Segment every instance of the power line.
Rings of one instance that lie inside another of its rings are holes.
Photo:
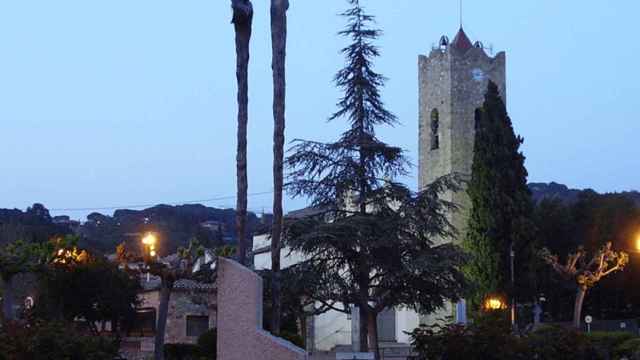
[[[192,204],[207,203],[225,200],[234,199],[237,195],[228,195],[230,196],[225,196],[213,198],[197,200],[181,201],[165,203],[149,203],[145,204],[129,205],[107,206],[86,207],[72,208],[54,208],[48,210],[58,212],[103,211],[123,209],[136,209],[152,207],[160,204],[164,204],[173,206],[187,204]],[[250,197],[258,196],[272,194],[274,190],[261,192],[251,193],[246,196]]]

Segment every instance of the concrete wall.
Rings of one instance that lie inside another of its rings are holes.
[[[300,360],[307,359],[306,353],[301,349],[282,339],[274,337],[262,329],[262,323],[262,279],[252,271],[231,260],[220,258],[218,265],[218,320],[217,359],[222,360]]]

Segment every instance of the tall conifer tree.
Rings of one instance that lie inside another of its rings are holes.
[[[482,108],[478,108],[475,115],[476,127],[474,155],[471,178],[467,191],[470,197],[472,206],[464,246],[471,256],[471,261],[465,266],[465,271],[475,287],[472,303],[478,306],[486,295],[494,293],[514,295],[515,290],[511,285],[511,274],[510,255],[513,248],[518,269],[522,272],[524,261],[531,255],[529,248],[533,235],[532,214],[533,208],[530,191],[527,186],[527,171],[524,164],[525,158],[520,149],[523,139],[515,134],[504,103],[500,96],[497,85],[490,81]]]
[[[454,206],[437,198],[440,193],[455,187],[455,182],[449,178],[441,179],[417,195],[394,179],[407,173],[408,163],[401,148],[389,145],[377,138],[375,129],[382,125],[394,125],[397,118],[384,106],[380,92],[386,79],[374,70],[372,61],[380,54],[373,42],[381,32],[371,27],[373,17],[365,13],[358,0],[348,0],[353,7],[342,14],[348,19],[347,27],[339,33],[351,41],[342,51],[347,65],[336,74],[335,83],[344,92],[330,120],[346,120],[349,126],[336,142],[296,141],[287,160],[290,171],[287,187],[293,195],[309,197],[318,213],[297,221],[287,227],[286,243],[292,250],[302,253],[307,260],[297,266],[308,275],[309,289],[318,289],[306,295],[335,309],[335,302],[342,304],[342,311],[350,312],[349,304],[358,308],[361,351],[373,351],[378,359],[377,315],[383,311],[400,305],[420,311],[429,312],[444,304],[445,299],[456,299],[462,291],[464,280],[458,269],[463,254],[451,245],[434,247],[431,238],[453,236],[453,230],[444,215]]]

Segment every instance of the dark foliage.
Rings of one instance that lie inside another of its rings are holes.
[[[456,324],[443,326],[423,327],[416,329],[411,333],[412,345],[421,360],[503,360],[532,359],[531,354],[525,342],[511,334],[510,325],[504,312],[499,312],[478,317],[475,323],[465,326]]]
[[[197,343],[200,348],[200,352],[205,355],[206,355],[206,359],[215,359],[217,354],[217,331],[214,327],[214,329],[210,329],[206,331],[206,332],[199,336]]]
[[[63,236],[71,233],[72,229],[67,225],[55,223],[48,210],[41,204],[36,203],[24,212],[16,209],[0,209],[0,245],[10,243],[19,240],[25,241],[31,243],[41,243],[46,242],[51,238],[57,236]]]
[[[112,331],[125,330],[131,323],[135,316],[135,309],[139,302],[137,297],[140,287],[137,279],[124,271],[119,269],[117,265],[101,258],[90,258],[71,267],[64,264],[52,264],[47,272],[41,274],[39,295],[33,315],[38,318],[50,320],[62,318],[68,321],[72,321],[77,318],[86,319],[88,328],[97,334],[100,329],[94,324],[110,321],[112,325]]]
[[[498,360],[525,359],[554,360],[560,359],[573,360],[598,360],[619,359],[621,355],[631,355],[638,351],[638,343],[632,334],[624,333],[594,333],[589,335],[578,332],[573,329],[557,326],[545,326],[533,332],[519,336],[512,335],[506,313],[493,313],[478,318],[476,322],[467,326],[458,325],[423,327],[415,330],[411,333],[413,349],[419,354],[419,360]]]
[[[96,213],[91,214],[87,217],[88,221],[79,228],[79,232],[82,236],[81,246],[107,254],[113,253],[115,247],[125,239],[138,241],[141,233],[152,231],[163,235],[161,251],[163,255],[173,253],[180,247],[186,247],[191,240],[195,239],[201,244],[208,247],[222,246],[225,241],[235,242],[237,238],[235,232],[236,211],[232,209],[218,209],[195,204],[178,206],[160,205],[139,211],[135,210],[117,210],[112,217]],[[247,232],[251,234],[258,225],[258,219],[254,213],[248,213]],[[206,221],[216,221],[222,225],[220,230],[205,229],[200,225]],[[133,239],[130,234],[137,234]]]
[[[36,322],[27,327],[19,326],[6,326],[0,329],[0,360],[47,360],[54,359],[77,360],[112,360],[117,356],[119,345],[115,339],[107,337],[98,337],[78,331],[73,323],[57,322]]]
[[[640,301],[640,289],[636,286],[640,271],[640,264],[637,260],[635,241],[640,235],[640,206],[627,196],[619,194],[598,194],[592,191],[584,191],[577,195],[573,203],[564,202],[559,199],[547,199],[540,201],[536,208],[535,222],[538,229],[538,241],[540,245],[549,249],[552,253],[565,255],[573,253],[581,246],[591,253],[608,242],[612,242],[612,248],[630,253],[630,261],[623,272],[614,273],[602,280],[597,286],[590,290],[585,300],[583,313],[591,315],[598,319],[616,319],[633,318],[640,316],[640,307],[635,305]],[[551,267],[541,266],[538,271],[536,290],[545,296],[546,300],[544,307],[546,319],[556,321],[566,321],[571,319],[575,295],[575,284],[567,281],[556,275]]]
[[[164,355],[165,359],[170,360],[200,360],[203,355],[199,346],[194,344],[178,343],[174,343],[170,344],[164,344]]]
[[[415,193],[394,179],[407,173],[408,162],[402,149],[385,143],[376,136],[376,127],[396,124],[396,117],[384,107],[380,92],[386,79],[373,69],[373,60],[380,54],[373,42],[382,33],[372,27],[373,17],[365,13],[358,0],[349,0],[352,7],[343,14],[349,23],[340,34],[351,41],[343,50],[347,65],[336,74],[335,83],[344,92],[330,120],[345,120],[349,125],[336,142],[295,141],[286,162],[289,169],[287,188],[291,195],[309,197],[314,207],[320,210],[313,215],[296,220],[287,226],[286,243],[294,251],[303,253],[308,260],[297,265],[297,274],[307,281],[310,297],[322,303],[324,307],[345,311],[353,304],[359,307],[361,345],[366,346],[371,335],[372,344],[377,344],[376,334],[367,334],[367,322],[374,325],[377,314],[386,309],[401,305],[426,312],[443,305],[446,299],[458,299],[465,283],[458,268],[463,256],[453,245],[433,246],[433,238],[449,238],[454,232],[444,214],[455,206],[439,199],[439,194],[457,187],[457,179],[450,177],[441,179],[420,193]]]
[[[531,270],[528,266],[528,260],[533,258],[532,244],[534,230],[532,218],[533,207],[530,193],[527,187],[527,171],[524,165],[525,158],[520,149],[523,139],[515,135],[511,122],[496,85],[490,81],[483,105],[475,112],[476,129],[474,155],[471,178],[467,190],[472,204],[464,246],[473,258],[465,267],[465,271],[474,284],[475,288],[471,301],[477,308],[487,294],[498,293],[513,295],[515,291],[510,282],[510,254],[512,245],[515,252],[519,271],[518,278],[521,285]]]

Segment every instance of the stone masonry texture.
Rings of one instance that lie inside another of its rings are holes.
[[[421,190],[442,176],[455,173],[467,178],[471,176],[475,130],[475,110],[482,105],[489,80],[497,84],[506,103],[506,55],[502,51],[494,57],[489,57],[483,48],[478,47],[462,50],[452,46],[442,48],[433,49],[429,56],[419,55],[419,186]],[[445,199],[453,202],[459,206],[460,210],[449,215],[451,223],[455,226],[459,234],[458,243],[464,235],[469,211],[470,201],[465,190],[459,192],[446,194]],[[432,114],[435,109],[438,113],[439,121],[438,133],[439,149],[432,149]]]
[[[263,330],[262,323],[263,286],[262,280],[256,273],[231,260],[220,258],[218,265],[218,320],[217,359],[222,360],[307,360],[305,351],[284,340],[273,336]]]

